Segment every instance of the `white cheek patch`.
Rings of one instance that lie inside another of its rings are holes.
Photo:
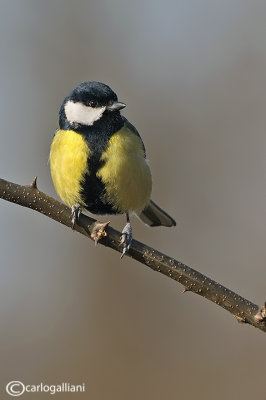
[[[105,110],[105,107],[101,107],[95,108],[89,106],[85,106],[85,105],[79,102],[68,101],[65,105],[65,112],[67,120],[71,123],[78,123],[83,125],[87,125],[91,126],[96,121],[100,118]]]

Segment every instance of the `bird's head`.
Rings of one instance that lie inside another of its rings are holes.
[[[60,127],[66,123],[71,127],[80,126],[92,126],[97,121],[101,119],[103,115],[112,114],[117,112],[126,106],[124,103],[118,101],[117,96],[109,86],[100,82],[90,81],[88,82],[84,82],[80,84],[67,96],[62,104],[59,114],[60,116]]]

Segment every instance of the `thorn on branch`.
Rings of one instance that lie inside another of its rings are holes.
[[[91,225],[91,239],[94,240],[96,246],[98,242],[102,237],[106,237],[107,235],[106,230],[105,232],[106,227],[110,224],[110,221],[108,221],[104,223],[102,223],[98,221],[97,221]]]
[[[246,323],[247,322],[245,317],[240,316],[238,315],[234,315],[238,322],[241,323]]]
[[[26,185],[26,187],[30,188],[31,189],[37,189],[37,176],[35,176],[31,184]]]
[[[254,317],[257,322],[265,322],[266,320],[266,301],[264,304],[258,312]]]

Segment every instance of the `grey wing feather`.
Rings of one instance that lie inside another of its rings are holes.
[[[140,138],[143,148],[144,152],[144,156],[146,157],[146,152],[144,144],[139,133],[135,127],[124,117],[122,117],[124,121],[124,125],[133,133]]]
[[[154,203],[151,199],[149,203],[142,212],[138,215],[141,220],[146,224],[150,226],[164,226],[168,227],[175,226],[176,224],[175,220],[170,216],[155,203]],[[140,138],[143,147],[145,158],[146,156],[146,150],[140,135],[135,127],[124,117],[122,117],[124,121],[124,124],[129,130]]]

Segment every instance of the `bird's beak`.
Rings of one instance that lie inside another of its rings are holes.
[[[117,102],[115,102],[112,104],[106,107],[107,110],[110,111],[117,111],[122,109],[126,107],[126,104],[121,102],[115,101]]]

